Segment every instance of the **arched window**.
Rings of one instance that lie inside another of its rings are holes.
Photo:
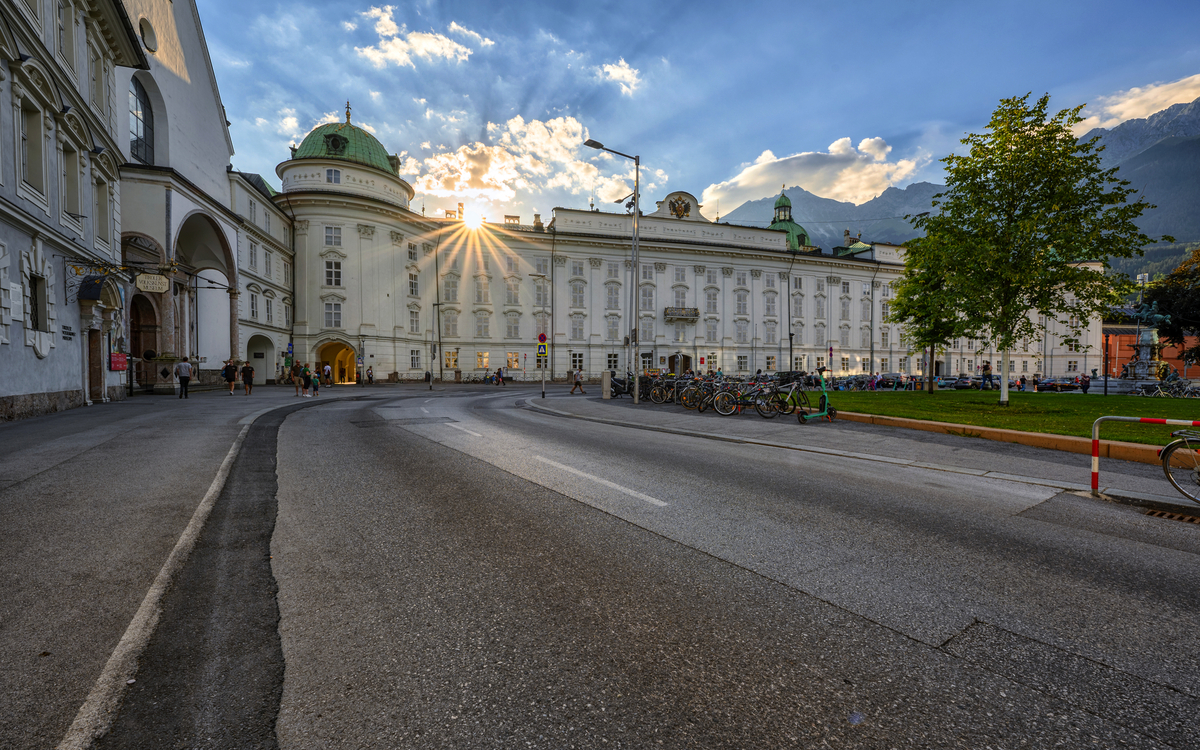
[[[154,165],[154,130],[153,113],[149,98],[145,89],[136,77],[131,77],[129,93],[130,121],[130,146],[131,156],[142,163]]]

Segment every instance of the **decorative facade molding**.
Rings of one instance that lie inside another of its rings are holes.
[[[554,255],[554,266],[565,266],[567,262],[567,258],[562,255]]]
[[[598,268],[602,267],[603,259],[594,257],[588,259],[589,263],[592,268]]]
[[[732,267],[722,267],[721,269],[723,276],[728,277],[732,277],[734,270]]]
[[[395,231],[390,231],[390,236],[392,243],[398,245],[402,243],[404,239],[404,235],[402,233]]]
[[[366,224],[357,224],[357,230],[359,234],[364,236],[373,237],[375,233],[375,226]]]
[[[752,269],[750,272],[752,278],[760,278],[762,274],[761,269]]]
[[[664,273],[666,269],[667,265],[665,262],[655,262],[654,265],[655,271],[659,273]]]

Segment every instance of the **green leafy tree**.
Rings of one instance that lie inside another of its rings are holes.
[[[925,230],[925,237],[910,244],[906,257],[906,278],[929,284],[925,269],[943,269],[946,283],[937,292],[948,306],[944,314],[961,333],[989,341],[1002,351],[1000,404],[1008,405],[1009,352],[1021,339],[1041,337],[1052,319],[1062,320],[1071,331],[1064,343],[1075,343],[1089,321],[1117,302],[1131,286],[1127,276],[1106,274],[1110,258],[1125,258],[1142,254],[1142,247],[1155,241],[1141,233],[1133,221],[1152,206],[1134,197],[1128,182],[1117,178],[1117,169],[1101,169],[1098,137],[1080,142],[1072,132],[1083,105],[1048,115],[1049,94],[1030,106],[1028,95],[1001,100],[983,134],[970,134],[960,142],[969,148],[966,156],[952,154],[944,159],[947,189],[934,197],[934,212],[913,219],[914,226]]]
[[[924,237],[909,243],[909,258],[915,249],[925,261],[919,266],[909,264],[904,275],[894,284],[895,296],[888,318],[889,322],[903,322],[906,339],[917,348],[930,350],[930,364],[937,349],[945,347],[963,331],[962,321],[954,312],[957,304],[951,292],[953,269],[945,267],[941,261],[946,254],[936,252],[932,245],[938,242],[937,238]],[[926,367],[926,376],[929,382],[928,393],[932,394],[933,369],[932,365]]]
[[[1157,304],[1158,313],[1169,316],[1169,320],[1162,323],[1156,328],[1162,341],[1179,348],[1182,359],[1192,362],[1200,361],[1200,343],[1188,348],[1186,337],[1200,331],[1200,247],[1168,275],[1152,284],[1146,289],[1144,300],[1147,305]]]

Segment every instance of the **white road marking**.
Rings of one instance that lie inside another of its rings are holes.
[[[421,407],[421,411],[424,413],[428,414],[430,412],[425,407]]]
[[[605,479],[586,473],[574,468],[541,456],[533,456],[538,460],[575,475],[595,482],[642,500],[656,506],[665,507],[667,503],[632,489],[627,488]]]
[[[426,403],[428,403],[435,399],[427,399],[423,402]]]
[[[477,433],[455,424],[451,423],[444,423],[448,426],[454,428],[472,435],[478,437],[484,437],[479,433]]]
[[[250,427],[248,422],[234,441],[208,490],[151,586],[137,611],[63,739],[58,746],[58,750],[83,750],[91,747],[96,739],[107,732],[115,716],[128,684],[133,682],[138,668],[138,661],[154,631],[161,613],[161,600],[188,558],[223,487]]]

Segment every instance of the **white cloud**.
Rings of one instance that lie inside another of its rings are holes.
[[[1096,127],[1110,128],[1130,119],[1144,118],[1177,103],[1191,102],[1200,97],[1200,73],[1174,82],[1159,82],[1143,87],[1137,87],[1108,96],[1098,98],[1096,102],[1084,109],[1085,119],[1074,127],[1074,132],[1079,136]]]
[[[456,22],[452,22],[449,27],[449,31],[472,40],[482,47],[492,46],[496,43],[492,40],[484,37],[478,33],[462,26]]]
[[[343,21],[342,25],[345,30],[349,32],[353,31],[357,29],[357,23],[349,21]]]
[[[598,76],[603,80],[613,81],[618,83],[623,94],[631,96],[641,83],[640,72],[627,64],[622,57],[617,63],[603,64],[598,70]]]
[[[587,159],[581,157],[582,144],[587,136],[582,124],[573,117],[560,117],[545,121],[530,120],[517,116],[502,124],[488,123],[487,130],[493,140],[491,144],[477,142],[461,146],[453,151],[434,154],[423,161],[425,172],[413,184],[420,192],[441,197],[459,196],[510,202],[518,191],[531,192],[560,189],[575,195],[595,188],[601,202],[617,200],[632,191],[632,164],[621,164],[626,173],[604,174],[591,160],[594,154],[588,149]],[[665,183],[667,175],[659,169],[646,176]]]
[[[781,184],[797,185],[819,196],[860,204],[878,195],[887,188],[909,177],[928,157],[887,161],[891,147],[881,138],[862,139],[856,149],[849,138],[842,138],[830,145],[828,152],[805,152],[780,158],[765,150],[752,164],[744,165],[739,173],[729,180],[711,185],[705,189],[702,198],[704,204],[718,200],[729,206],[736,206],[748,200],[761,198],[775,193]]]
[[[460,62],[466,60],[473,50],[441,34],[414,31],[409,33],[405,27],[396,24],[392,17],[394,6],[390,6],[372,7],[361,15],[376,19],[374,28],[381,38],[376,46],[354,48],[359,55],[368,59],[376,68],[384,68],[390,62],[402,67],[406,66],[416,68],[412,57],[418,57],[428,62],[438,58]]]
[[[369,91],[369,94],[374,101],[378,101],[382,94],[378,91]]]

